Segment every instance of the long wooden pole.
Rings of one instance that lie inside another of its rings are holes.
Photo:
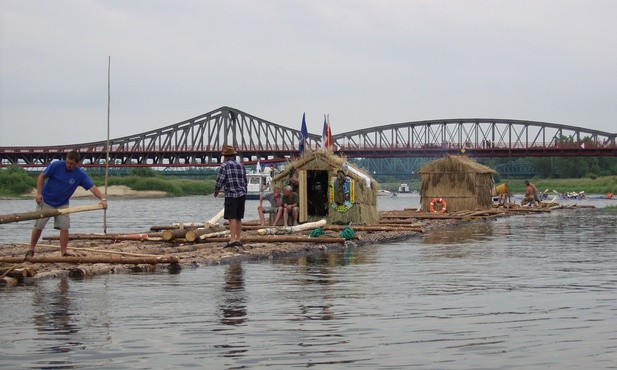
[[[162,241],[161,233],[138,233],[134,234],[72,234],[69,236],[69,240],[106,240],[121,241],[119,240],[128,241],[132,240],[135,241]],[[59,240],[59,236],[47,236],[42,238],[45,240]]]
[[[60,215],[78,212],[90,211],[95,210],[102,209],[102,204],[97,204],[95,205],[88,205],[65,208],[52,210],[45,210],[4,215],[0,215],[0,224],[16,222],[28,220],[38,219],[50,217],[54,217]]]
[[[117,251],[107,250],[102,250],[90,248],[80,247],[70,247],[70,246],[66,249],[76,251],[84,251],[105,254],[112,254],[128,256],[137,257],[159,257],[158,255],[148,254],[134,253]],[[62,247],[58,245],[46,244],[37,244],[38,247],[45,247],[59,249]]]
[[[105,198],[107,198],[108,190],[108,178],[109,170],[110,148],[110,72],[111,58],[112,57],[108,56],[108,84],[107,88],[108,92],[107,97],[107,133],[106,150],[105,173],[105,181],[104,188]],[[107,212],[105,208],[104,213],[104,234],[108,233],[107,232]]]

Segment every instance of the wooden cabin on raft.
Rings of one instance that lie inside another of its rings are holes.
[[[438,212],[451,212],[465,210],[482,210],[492,208],[492,195],[494,186],[493,175],[496,171],[484,165],[478,163],[466,156],[447,156],[447,157],[430,162],[419,171],[421,178],[420,204],[423,211]]]
[[[377,210],[377,195],[378,183],[371,177],[350,163],[346,159],[335,155],[330,151],[307,151],[303,157],[287,164],[283,170],[272,178],[272,186],[279,186],[283,188],[291,183],[292,178],[297,178],[297,183],[294,187],[299,196],[299,222],[315,221],[325,218],[328,223],[353,224],[357,225],[374,224],[379,221],[379,214]]]

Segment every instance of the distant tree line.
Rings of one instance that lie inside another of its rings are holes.
[[[517,163],[528,167],[533,177],[546,178],[546,179],[553,178],[557,179],[564,178],[593,178],[601,176],[606,176],[617,175],[617,157],[580,157],[536,157],[514,158],[500,158],[480,159],[478,161],[492,168],[503,168]],[[499,172],[502,177],[508,174]]]
[[[593,157],[582,156],[578,157],[515,157],[473,158],[478,162],[488,166],[497,171],[497,178],[542,178],[546,179],[585,178],[592,178],[617,175],[617,157]],[[361,159],[351,159],[355,164],[368,171],[379,181],[409,180],[417,178],[419,170],[427,163],[435,158],[365,158]]]

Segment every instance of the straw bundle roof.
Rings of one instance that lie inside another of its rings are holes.
[[[421,191],[421,205],[424,210],[429,210],[429,203],[435,198],[443,198],[447,203],[447,211],[486,209],[492,207],[492,198],[493,180],[492,175],[497,172],[488,167],[478,163],[466,156],[450,156],[430,162],[420,170],[422,182]]]

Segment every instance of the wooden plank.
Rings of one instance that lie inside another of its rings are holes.
[[[299,211],[298,222],[303,223],[308,220],[308,216],[307,185],[307,170],[298,170],[299,188]]]

